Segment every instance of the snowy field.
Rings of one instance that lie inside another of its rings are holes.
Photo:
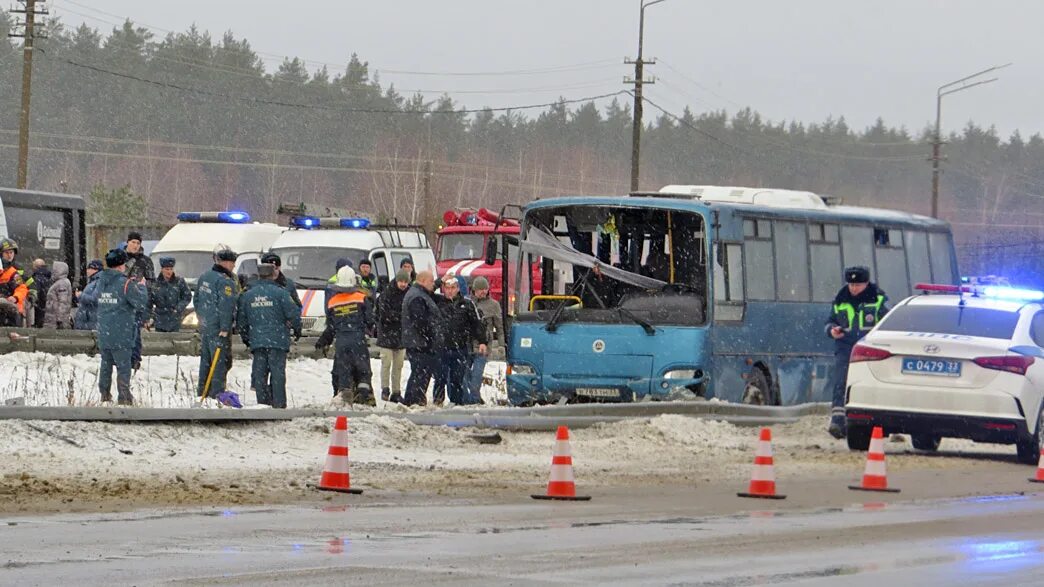
[[[0,401],[20,397],[30,406],[94,406],[100,404],[100,393],[97,386],[100,358],[85,355],[63,356],[40,353],[19,352],[0,356]],[[198,378],[199,358],[194,356],[147,356],[142,358],[142,368],[132,377],[131,389],[136,405],[143,407],[179,408],[190,407],[194,402]],[[303,359],[287,361],[287,404],[289,408],[329,407],[333,392],[331,382],[332,359]],[[250,360],[237,358],[228,377],[227,389],[237,392],[245,406],[256,405],[256,397],[250,390]],[[487,404],[506,400],[503,362],[490,361],[486,367],[482,395]],[[380,399],[380,360],[370,360],[373,373],[372,384],[377,392],[378,409],[405,409],[401,406],[384,404]],[[404,364],[402,386],[404,391],[409,372],[409,361]],[[112,395],[117,396],[114,381]]]

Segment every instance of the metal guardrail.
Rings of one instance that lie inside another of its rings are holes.
[[[750,406],[720,402],[648,402],[635,404],[545,406],[536,408],[487,408],[478,410],[459,408],[431,411],[402,412],[362,410],[296,409],[279,410],[271,409],[250,410],[230,409],[87,407],[52,407],[18,406],[0,407],[0,419],[127,422],[248,422],[281,421],[307,417],[332,417],[342,415],[352,418],[362,418],[372,415],[406,419],[418,425],[483,428],[525,431],[544,431],[556,429],[558,425],[580,428],[630,419],[644,419],[667,414],[729,422],[741,426],[758,426],[791,423],[804,416],[829,414],[829,404],[809,404],[781,407]]]
[[[0,354],[15,352],[38,352],[61,355],[71,355],[80,354],[93,355],[98,353],[97,332],[91,331],[43,329],[29,328],[0,328]],[[142,331],[142,355],[147,356],[169,355],[198,356],[200,351],[200,339],[196,332],[163,333],[150,331]],[[319,337],[305,337],[291,345],[289,358],[323,358],[322,353],[317,351],[314,346]],[[238,336],[233,335],[232,353],[234,358],[244,359],[250,356],[249,350],[240,340]],[[503,360],[505,350],[501,347],[493,347],[489,357],[494,360]],[[370,358],[379,358],[379,352],[374,339],[369,339]]]

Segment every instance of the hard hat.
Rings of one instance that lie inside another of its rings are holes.
[[[349,266],[344,266],[337,271],[336,278],[336,285],[343,287],[354,287],[356,284],[356,274],[353,268]]]
[[[11,250],[18,252],[18,246],[17,242],[9,238],[5,238],[0,241],[0,253],[5,252]]]

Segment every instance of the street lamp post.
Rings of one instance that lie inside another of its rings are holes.
[[[637,59],[633,62],[635,66],[635,78],[628,83],[633,83],[635,87],[634,96],[634,110],[632,133],[632,149],[630,187],[632,192],[638,190],[640,163],[640,140],[641,136],[643,107],[642,98],[642,89],[643,83],[650,83],[643,80],[644,67],[643,53],[644,13],[646,8],[666,0],[653,0],[641,3],[639,27]]]
[[[943,97],[952,94],[997,81],[997,77],[981,80],[976,78],[995,71],[1008,67],[1011,63],[992,67],[943,85],[937,89],[937,105],[932,158],[933,169],[932,178],[931,213],[932,218],[938,218],[939,212],[938,208],[939,196],[941,152],[942,141],[941,134],[941,106]]]

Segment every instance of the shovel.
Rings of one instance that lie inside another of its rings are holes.
[[[212,379],[221,353],[221,349],[219,346],[215,351],[204,387],[203,393],[198,403],[194,404],[192,408],[199,408],[203,406],[203,403],[207,398],[211,384]]]

